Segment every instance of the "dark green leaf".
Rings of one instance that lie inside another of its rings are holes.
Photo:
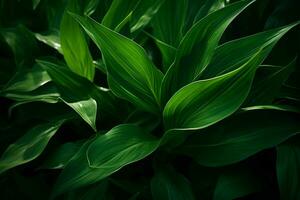
[[[120,169],[124,166],[142,159],[152,153],[159,145],[159,141],[152,136],[145,133],[137,126],[128,124],[124,124],[113,128],[107,134],[98,136],[93,140],[85,144],[80,151],[68,164],[63,171],[58,180],[55,191],[55,195],[57,195],[68,190],[71,190],[86,185],[94,183],[110,175]]]
[[[290,25],[259,33],[249,36],[228,42],[220,46],[216,49],[213,57],[209,65],[203,73],[201,77],[202,79],[214,77],[235,69],[243,63],[244,63],[257,52],[258,49],[265,48],[271,51],[274,46],[279,40],[282,36],[286,34],[289,30],[296,26],[299,22]]]
[[[295,134],[300,131],[299,114],[292,113],[275,110],[255,110],[251,111],[248,111],[237,114],[205,130],[201,133],[191,136],[181,150],[186,154],[193,157],[200,164],[207,166],[222,166],[238,162],[265,149],[274,147]]]
[[[0,160],[0,173],[2,173],[9,169],[28,162],[32,161],[42,153],[49,141],[54,135],[65,120],[59,120],[48,123],[36,126],[30,130],[19,139],[15,143],[10,145],[3,154]]]
[[[158,169],[157,168],[157,173],[155,174],[151,181],[151,187],[152,195],[154,200],[191,200],[195,199],[192,191],[189,182],[184,176],[177,172],[172,167],[168,167],[164,166],[164,168]]]
[[[223,173],[221,175],[218,180],[214,193],[214,195],[213,199],[216,200],[230,200],[245,196],[252,193],[260,191],[261,187],[261,180],[257,177],[259,176],[246,167],[242,167],[238,168],[234,168]]]
[[[286,144],[279,145],[277,148],[277,173],[278,181],[280,192],[281,199],[293,199],[297,200],[300,199],[300,192],[299,194],[300,188],[300,147],[298,142],[298,144],[294,144],[284,143]]]

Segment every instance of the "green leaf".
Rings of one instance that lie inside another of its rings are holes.
[[[159,141],[152,136],[145,133],[137,126],[128,124],[124,124],[115,127],[104,135],[100,135],[90,142],[86,143],[81,149],[79,153],[72,159],[62,172],[58,179],[55,190],[55,196],[63,192],[94,183],[108,176],[129,164],[140,160],[147,156],[157,149]]]
[[[152,18],[159,10],[164,1],[165,0],[148,0],[146,1],[139,1],[139,3],[136,7],[132,14],[130,22],[130,30],[131,32],[135,32],[145,27],[152,19]]]
[[[163,114],[165,127],[168,129],[201,129],[211,125],[227,117],[237,110],[246,98],[251,86],[255,71],[262,60],[261,59],[264,55],[264,51],[260,51],[250,60],[239,68],[226,74],[210,79],[202,80],[194,82],[182,88],[169,100],[164,109]]]
[[[89,80],[93,80],[95,71],[92,58],[86,41],[84,33],[81,28],[79,24],[68,14],[68,11],[71,11],[75,13],[82,14],[82,6],[78,0],[70,0],[66,9],[63,16],[60,28],[60,34],[61,46],[63,53],[65,59],[67,63],[69,68],[74,72],[80,75],[89,79]]]
[[[14,92],[12,91],[19,92],[27,92],[32,91],[38,88],[47,83],[51,80],[49,76],[46,71],[39,66],[35,65],[30,69],[22,70],[18,71],[10,80],[2,90],[2,92]]]
[[[32,0],[32,4],[34,11],[36,8],[39,4],[41,0]]]
[[[68,163],[76,154],[79,150],[82,144],[81,142],[69,142],[61,145],[56,149],[48,155],[43,163],[40,168],[43,169],[61,169],[65,167]]]
[[[293,60],[293,61],[286,66],[282,67],[270,66],[265,66],[258,68],[258,70],[254,80],[254,83],[248,97],[247,96],[246,105],[260,105],[271,104],[276,96],[277,96],[283,84],[288,78],[292,71],[295,69],[296,59]]]
[[[96,126],[95,124],[97,111],[97,107],[101,107],[101,111],[114,112],[116,108],[113,107],[114,100],[110,94],[97,88],[93,83],[86,79],[72,72],[65,67],[56,64],[48,61],[39,60],[38,62],[48,73],[52,80],[55,84],[61,96],[61,98],[64,102],[78,113],[82,118],[85,121],[96,131]]]
[[[204,130],[198,134],[195,134],[188,139],[186,143],[178,152],[192,157],[200,164],[206,166],[222,166],[232,164],[243,160],[265,149],[274,147],[300,131],[299,114],[275,110],[254,110],[250,111],[242,112],[224,120],[217,124],[209,128]]]
[[[164,166],[164,168],[158,169],[156,174],[154,176],[151,181],[151,190],[153,199],[158,200],[191,200],[195,199],[192,191],[189,182],[184,176],[177,172],[170,166],[168,167]]]
[[[10,145],[3,154],[0,160],[0,174],[12,168],[17,166],[31,161],[38,157],[42,153],[49,141],[54,135],[65,120],[59,120],[48,123],[39,125],[31,129],[13,144]]]
[[[37,46],[36,41],[33,35],[27,28],[22,25],[20,25],[14,28],[4,29],[0,29],[0,35],[2,35],[4,39],[4,41],[8,44],[12,51],[13,52],[17,69],[20,69],[25,67],[32,66],[34,62],[33,58],[37,51]],[[19,48],[21,47],[27,47],[25,48]]]
[[[174,63],[172,64],[164,78],[163,83],[163,98],[165,102],[179,89],[183,86],[193,81],[197,80],[199,76],[205,69],[209,63],[211,59],[221,37],[226,28],[237,15],[243,11],[246,7],[250,5],[253,1],[240,1],[210,14],[196,23],[187,33],[181,41],[176,54]]]
[[[111,5],[109,9],[104,17],[102,21],[102,24],[108,28],[114,30],[120,30],[122,27],[124,19],[128,18],[128,16],[130,16],[137,5],[139,4],[140,0],[121,0],[123,1],[118,0],[114,0]]]
[[[174,47],[177,47],[183,36],[183,28],[187,11],[187,0],[179,0],[175,3],[171,0],[165,0],[164,2],[157,13],[153,18],[151,23],[152,23],[154,35],[157,39],[164,42],[165,43]]]
[[[260,191],[261,187],[261,180],[259,179],[257,174],[253,173],[254,172],[247,168],[249,167],[243,167],[243,166],[239,168],[234,168],[230,170],[225,171],[219,178],[214,192],[213,200],[230,200],[239,198],[250,194],[256,192]]]
[[[63,52],[61,48],[60,39],[58,31],[54,31],[44,35],[37,33],[34,34],[37,40],[38,40],[55,49],[60,53],[63,54]]]
[[[298,22],[286,26],[266,31],[249,36],[245,37],[235,40],[223,44],[216,49],[213,57],[209,65],[205,70],[200,78],[202,79],[211,78],[225,73],[231,71],[235,69],[243,63],[247,62],[247,60],[255,54],[259,49],[264,48],[268,48],[270,52],[275,44],[291,29],[300,23]]]
[[[278,181],[280,192],[281,199],[300,199],[300,192],[299,194],[300,186],[300,151],[300,147],[298,142],[298,144],[294,144],[284,143],[286,144],[279,145],[277,148],[277,159],[276,163],[277,167],[277,173]]]
[[[104,59],[108,73],[108,78],[109,86],[116,95],[129,101],[144,110],[155,113],[159,111],[160,107],[160,89],[162,78],[162,73],[158,70],[147,56],[147,55],[143,48],[131,40],[109,29],[89,18],[84,18],[77,15],[73,15],[83,27],[87,33],[100,49]]]

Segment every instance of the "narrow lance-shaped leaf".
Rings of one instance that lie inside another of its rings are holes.
[[[137,5],[139,4],[140,0],[114,0],[111,5],[109,9],[103,19],[101,24],[113,30],[120,30],[124,24],[122,23],[124,19],[128,18],[128,16],[130,16]]]
[[[54,135],[65,120],[59,120],[48,123],[39,125],[35,127],[30,130],[13,144],[10,145],[3,154],[0,160],[0,174],[6,171],[9,169],[28,162],[32,161],[42,153],[49,141]]]
[[[300,144],[298,141],[298,144],[292,143],[285,143],[277,147],[277,162],[276,160],[277,175],[280,193],[281,199],[300,199],[300,192],[299,194],[300,186]],[[296,136],[296,140],[292,139],[290,140],[294,141],[297,141],[298,136]]]
[[[81,17],[77,15],[73,15],[83,27],[87,33],[100,49],[104,59],[108,73],[108,78],[109,86],[116,95],[129,101],[144,110],[156,113],[160,108],[160,89],[162,78],[162,74],[154,65],[148,57],[143,48],[131,40],[109,29],[89,18]]]
[[[283,84],[288,78],[292,71],[294,70],[296,62],[296,58],[293,61],[286,66],[281,67],[275,66],[265,66],[259,67],[256,75],[254,81],[254,83],[247,99],[245,102],[246,105],[264,105],[271,104],[274,99],[279,92]]]
[[[160,141],[148,134],[143,132],[142,129],[134,125],[124,124],[113,128],[109,132],[104,135],[100,135],[93,140],[85,144],[80,151],[69,163],[65,168],[58,179],[54,192],[55,196],[63,192],[94,183],[101,180],[122,168],[124,166],[142,159],[150,154],[157,149]]]
[[[65,59],[67,63],[69,68],[74,72],[90,80],[93,80],[95,71],[92,58],[86,41],[84,33],[79,24],[70,16],[68,12],[71,11],[75,13],[82,14],[82,6],[79,0],[69,0],[69,2],[63,16],[60,28],[60,34],[61,46],[63,53]]]
[[[296,22],[287,26],[281,27],[274,29],[266,31],[242,38],[227,42],[227,43],[223,44],[216,49],[212,59],[209,65],[202,74],[200,78],[205,79],[215,77],[233,70],[239,67],[243,63],[247,62],[247,60],[251,57],[261,48],[268,48],[270,52],[275,44],[290,30],[294,27],[298,25],[300,22]]]
[[[209,63],[211,59],[221,37],[226,28],[237,15],[243,11],[246,7],[250,5],[253,1],[239,1],[241,2],[234,3],[208,15],[196,23],[187,33],[182,40],[178,48],[174,63],[172,64],[164,78],[163,83],[162,92],[163,90],[163,97],[164,103],[179,89],[183,86],[191,82],[196,80],[199,76],[205,69]]]
[[[228,118],[221,122],[190,137],[178,152],[193,157],[196,161],[202,165],[215,167],[232,164],[243,160],[265,149],[274,147],[284,141],[298,133],[300,130],[300,125],[299,123],[300,115],[295,113],[275,110],[253,110],[240,113]]]
[[[174,94],[165,107],[163,114],[165,127],[168,129],[200,129],[211,125],[225,118],[235,112],[243,102],[247,96],[257,67],[262,61],[262,57],[265,55],[263,50],[257,53],[253,58],[239,68],[226,74],[211,79],[196,81],[184,87]]]

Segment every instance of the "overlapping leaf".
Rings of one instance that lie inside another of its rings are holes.
[[[17,166],[31,161],[37,157],[42,153],[49,141],[54,135],[65,120],[59,120],[48,123],[39,125],[31,129],[13,144],[10,145],[3,154],[0,160],[0,174],[6,171],[9,169]]]
[[[207,129],[202,133],[200,133],[191,137],[181,150],[187,155],[191,156],[199,163],[206,166],[222,166],[238,162],[245,159],[254,154],[265,149],[273,147],[299,132],[300,128],[299,119],[299,114],[274,110],[252,110],[235,115]]]
[[[100,49],[106,65],[108,73],[108,81],[111,89],[116,95],[129,101],[138,107],[139,107],[150,112],[158,112],[160,108],[160,89],[162,78],[162,73],[158,70],[147,56],[143,48],[131,40],[101,25],[89,18],[84,18],[77,15],[73,15],[83,27],[87,33]]]
[[[159,141],[152,136],[145,133],[137,126],[128,124],[124,124],[113,128],[109,132],[104,135],[100,135],[93,140],[84,144],[80,151],[70,162],[63,171],[58,180],[55,191],[55,195],[57,195],[68,190],[71,190],[85,185],[94,183],[110,175],[124,166],[142,159],[150,154],[158,147]]]
[[[79,0],[70,0],[63,16],[60,28],[60,32],[61,48],[65,59],[70,69],[74,72],[80,75],[89,79],[89,80],[93,80],[95,71],[92,58],[86,41],[84,33],[79,24],[70,16],[68,12],[71,11],[75,13],[79,14],[83,13],[82,9],[82,5],[81,5]]]
[[[163,83],[163,98],[165,102],[179,89],[183,86],[191,82],[196,80],[199,76],[205,69],[209,63],[211,59],[221,37],[226,28],[236,16],[252,3],[252,1],[240,1],[210,14],[205,17],[196,23],[187,33],[184,37],[179,46],[174,62],[168,71],[164,78]]]
[[[262,58],[264,54],[263,50],[257,53],[253,58],[239,68],[226,74],[211,79],[196,81],[184,87],[176,93],[168,102],[164,109],[163,115],[165,127],[168,129],[200,129],[211,125],[223,119],[231,114],[238,109],[245,99],[249,91],[257,66],[262,62]]]

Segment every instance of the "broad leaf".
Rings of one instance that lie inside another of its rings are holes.
[[[174,94],[165,107],[163,113],[165,127],[168,129],[200,129],[211,125],[225,118],[235,112],[244,101],[250,89],[256,68],[262,60],[261,59],[264,55],[264,51],[260,51],[250,60],[239,68],[226,74],[211,79],[196,81],[184,87]]]
[[[185,154],[191,156],[199,163],[206,166],[222,166],[232,164],[248,158],[248,157],[268,148],[274,147],[295,134],[300,131],[299,114],[275,110],[254,110],[252,111],[248,111],[237,114],[205,130],[201,133],[191,136],[181,150]]]
[[[84,18],[77,15],[73,15],[83,27],[87,33],[101,50],[106,66],[108,73],[108,78],[109,86],[116,95],[129,101],[139,107],[150,112],[157,112],[160,108],[160,89],[162,78],[162,73],[158,70],[147,56],[147,55],[143,48],[131,40],[109,29],[89,18]]]
[[[109,132],[104,135],[98,135],[95,139],[90,142],[87,142],[65,168],[61,174],[57,182],[54,195],[83,186],[94,183],[108,176],[122,168],[124,166],[142,159],[155,151],[159,144],[159,141],[152,136],[145,133],[137,126],[128,124],[124,124],[113,128]]]
[[[84,33],[79,24],[70,16],[68,12],[71,11],[75,13],[79,14],[83,13],[82,9],[82,5],[81,5],[79,0],[70,0],[63,16],[60,28],[60,34],[61,46],[63,53],[65,59],[67,63],[69,68],[74,72],[80,75],[89,79],[89,80],[93,80],[95,71],[92,58],[86,41]]]
[[[54,135],[65,120],[60,120],[36,126],[30,130],[13,144],[10,145],[3,154],[0,160],[0,174],[12,168],[25,163],[32,161],[42,153],[49,141]]]
[[[237,15],[243,11],[246,7],[250,5],[253,1],[240,1],[210,14],[205,17],[196,23],[187,33],[182,40],[178,48],[174,63],[172,65],[165,76],[163,82],[163,98],[165,102],[179,89],[183,86],[193,81],[197,80],[199,76],[205,69],[209,63],[211,59],[221,37],[226,28]]]
[[[299,194],[300,186],[300,150],[299,141],[298,144],[294,144],[286,143],[278,146],[277,149],[277,173],[278,181],[280,192],[281,199],[300,199],[300,192]]]
[[[164,168],[158,169],[151,181],[151,190],[153,199],[158,200],[191,200],[195,199],[192,191],[189,182],[184,176],[177,172],[172,167],[168,167],[164,166]]]

